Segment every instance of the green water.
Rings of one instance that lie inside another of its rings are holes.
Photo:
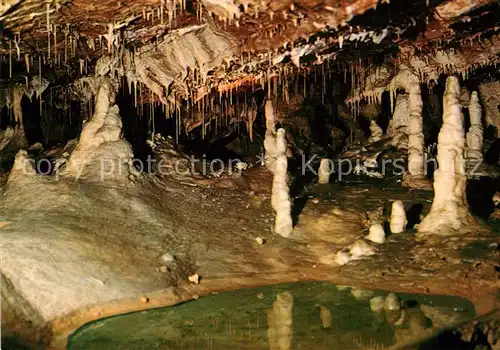
[[[402,301],[404,312],[371,312],[369,299],[375,296],[387,296],[387,291],[368,292],[360,298],[354,298],[351,289],[339,290],[334,284],[316,283],[297,283],[240,290],[211,295],[175,306],[116,316],[86,324],[72,334],[69,339],[68,349],[232,349],[285,349],[288,343],[290,349],[384,349],[409,336],[414,336],[425,330],[438,329],[443,326],[443,320],[448,320],[448,325],[475,316],[474,305],[463,299],[449,297],[397,294]],[[269,332],[268,315],[277,297],[286,291],[294,297],[292,302],[289,298],[287,306],[292,307],[291,319],[277,330],[278,335]],[[320,318],[320,305],[331,312],[331,322],[325,329]],[[282,347],[270,346],[278,340]]]

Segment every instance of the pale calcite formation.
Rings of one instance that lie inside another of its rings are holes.
[[[275,117],[273,104],[270,99],[266,101],[265,108],[266,130],[264,141],[265,157],[265,164],[268,169],[272,172],[274,172],[275,163],[276,159],[276,121]]]
[[[396,102],[394,112],[392,118],[389,122],[387,134],[390,139],[390,144],[400,149],[408,149],[408,122],[410,114],[409,94],[398,94],[396,98]]]
[[[495,211],[491,214],[491,219],[500,219],[500,192],[496,192],[492,199],[495,207]]]
[[[94,116],[84,126],[78,143],[61,174],[78,179],[83,179],[91,181],[104,181],[111,180],[116,183],[121,182],[127,182],[133,170],[132,164],[133,154],[132,149],[129,143],[123,139],[121,119],[118,106],[113,104],[116,86],[112,80],[107,78],[101,78],[97,95]]]
[[[320,318],[322,325],[323,328],[328,329],[326,328],[331,328],[332,324],[332,319],[333,319],[331,311],[326,307],[324,306],[320,306]]]
[[[482,105],[484,109],[485,120],[486,126],[491,126],[496,127],[497,137],[500,137],[500,115],[498,107],[500,104],[500,82],[496,81],[492,82],[481,83],[478,87],[479,93],[481,99]]]
[[[321,159],[320,164],[318,171],[318,184],[327,184],[329,183],[329,179],[331,172],[330,167],[330,163],[329,159],[325,158]]]
[[[466,139],[467,147],[466,151],[467,167],[467,175],[471,174],[478,165],[482,163],[483,159],[482,151],[483,147],[483,137],[482,114],[482,110],[477,92],[472,92],[469,104],[470,126],[469,130],[466,135]]]
[[[404,204],[401,200],[397,200],[393,202],[392,207],[390,221],[390,227],[391,233],[399,233],[404,232],[406,228],[407,222],[406,214]]]
[[[382,128],[378,125],[374,119],[372,119],[370,123],[370,136],[368,140],[368,143],[374,143],[380,141],[383,137],[383,132]]]
[[[271,350],[288,350],[292,348],[293,330],[293,307],[294,299],[292,294],[286,291],[277,295],[275,300],[271,309],[266,310],[267,315],[268,329],[267,333],[270,349]]]
[[[288,177],[288,173],[287,169],[288,165],[286,154],[287,147],[285,133],[286,135],[285,129],[279,129],[276,134],[275,145],[276,155],[274,169],[274,175],[272,189],[272,195],[271,200],[273,209],[276,213],[275,225],[274,232],[282,236],[286,237],[290,236],[293,230],[293,223],[291,214],[292,204],[289,194]]]
[[[248,134],[249,134],[250,142],[253,142],[254,138],[254,134],[253,127],[255,121],[257,117],[257,109],[253,107],[249,107],[247,111],[245,117],[244,115],[244,120],[246,125]]]
[[[406,69],[401,69],[392,81],[390,90],[392,95],[395,96],[397,88],[404,88],[409,97],[409,103],[410,113],[408,121],[408,174],[406,174],[405,185],[412,187],[415,185],[420,186],[419,183],[425,179],[424,166],[424,146],[423,123],[422,112],[423,104],[421,94],[420,82],[417,75]]]
[[[21,130],[25,129],[24,128],[23,117],[23,112],[21,102],[22,104],[22,99],[27,89],[23,86],[15,85],[13,89],[12,90],[12,101],[14,118],[16,123]]]
[[[385,301],[384,297],[380,296],[377,296],[370,299],[370,307],[371,311],[376,312],[376,313],[381,312],[384,308]]]
[[[399,310],[401,307],[401,303],[399,298],[393,293],[389,293],[386,297],[384,303],[384,310],[391,310],[389,311],[395,310]]]
[[[27,180],[37,175],[34,165],[33,161],[29,156],[26,150],[19,150],[16,155],[13,167],[10,171],[7,184],[11,185],[15,183],[19,184],[26,180]]]
[[[348,247],[348,251],[344,250],[341,250],[336,253],[334,260],[335,264],[342,266],[347,264],[352,261],[366,258],[375,254],[375,250],[366,240],[362,239],[358,239]],[[385,232],[384,234],[384,240],[385,238]],[[383,233],[383,227],[382,230]]]
[[[414,72],[420,70],[410,64],[408,67],[404,65],[400,66],[397,74],[393,76],[391,70],[386,67],[381,67],[377,69],[365,79],[365,87],[363,91],[356,89],[346,101],[356,113],[359,105],[359,101],[363,98],[370,103],[380,103],[383,91],[389,90],[391,95],[391,107],[393,107],[393,101],[397,98],[397,89],[404,89],[408,97],[409,111],[408,115],[406,132],[408,136],[408,171],[405,175],[403,184],[408,187],[425,188],[429,187],[429,183],[426,177],[424,165],[424,142],[422,113],[423,105],[421,94],[420,81],[419,76]],[[394,125],[390,132],[394,134]]]
[[[443,101],[443,125],[438,137],[438,151],[437,158],[439,166],[434,175],[434,199],[430,212],[419,225],[418,230],[420,235],[426,234],[449,235],[459,232],[463,232],[473,220],[468,208],[466,197],[466,179],[464,157],[465,144],[464,125],[464,120],[459,99],[460,89],[458,78],[454,77],[448,77]]]
[[[369,232],[369,236],[368,234],[367,239],[375,243],[380,244],[384,243],[386,239],[385,234],[384,227],[380,224],[372,224],[370,227]]]
[[[15,130],[16,130],[15,135],[18,138],[17,143],[22,147],[26,147],[28,144],[28,142],[25,135],[23,118],[22,99],[24,95],[30,93],[26,87],[27,86],[15,84],[10,90],[10,97],[14,119],[16,123]]]

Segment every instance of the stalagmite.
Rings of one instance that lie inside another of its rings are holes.
[[[119,113],[118,106],[113,104],[117,87],[115,82],[106,77],[100,77],[94,115],[84,126],[78,144],[69,159],[66,167],[60,174],[90,181],[111,181],[116,184],[126,184],[133,171],[132,163],[133,153],[130,144],[122,138],[122,122]]]
[[[294,299],[292,294],[286,291],[277,295],[275,300],[271,309],[266,310],[267,316],[268,328],[267,332],[270,350],[289,350],[292,348],[293,330],[293,307]]]
[[[500,81],[494,81],[490,82],[481,83],[478,87],[481,98],[482,105],[484,110],[485,122],[486,126],[491,126],[495,127],[496,131],[496,138],[500,137],[500,119],[498,116],[499,114],[498,105],[500,105]]]
[[[494,196],[493,197],[493,203],[495,207],[495,211],[491,214],[490,218],[493,219],[500,219],[500,192],[496,192]]]
[[[19,150],[15,158],[14,164],[9,174],[7,185],[11,186],[14,184],[20,184],[32,178],[37,175],[34,166],[34,160],[30,158],[26,150]]]
[[[328,184],[329,182],[329,178],[331,173],[330,166],[330,160],[326,158],[322,158],[324,159],[321,159],[320,164],[318,171],[318,184]]]
[[[15,120],[16,124],[16,134],[19,139],[18,141],[19,143],[27,146],[28,142],[25,135],[24,128],[23,116],[22,103],[22,99],[27,90],[25,86],[15,85],[12,89],[12,106]]]
[[[272,102],[273,101],[269,99],[266,101],[265,108],[266,130],[264,142],[265,156],[265,165],[272,173],[274,170],[277,154],[276,147],[276,123],[274,113],[274,108]]]
[[[466,160],[467,158],[466,167],[468,176],[472,175],[477,166],[481,164],[483,160],[482,150],[483,148],[483,128],[481,119],[482,117],[482,111],[477,92],[473,92],[470,99],[469,108],[470,121],[471,125],[467,133],[466,138],[467,147],[466,152]]]
[[[384,243],[386,239],[385,234],[384,227],[380,224],[372,224],[369,230],[369,234],[367,237],[367,239],[375,243],[380,244]]]
[[[370,132],[371,134],[369,140],[368,138],[368,143],[373,143],[377,142],[381,140],[383,136],[383,132],[379,125],[378,125],[374,119],[372,119],[370,123]]]
[[[332,324],[332,314],[330,310],[326,307],[321,305],[320,308],[320,318],[322,325],[323,328],[328,329],[326,328],[331,328]]]
[[[288,161],[286,155],[286,150],[287,148],[284,129],[280,129],[277,131],[275,144],[276,152],[276,157],[274,167],[274,175],[272,189],[272,206],[276,213],[275,225],[274,232],[284,237],[290,236],[293,230],[293,223],[291,213],[291,205],[292,205],[289,194],[288,177],[287,166],[288,168]]]
[[[404,204],[401,200],[397,200],[393,202],[392,206],[390,222],[390,227],[391,233],[400,233],[405,231],[407,222],[406,214]]]
[[[408,94],[398,94],[396,98],[396,102],[394,112],[392,118],[389,123],[387,133],[391,140],[391,144],[399,149],[408,149],[408,120],[410,113],[410,107],[409,98]]]
[[[463,232],[467,229],[472,229],[469,225],[475,221],[469,212],[466,196],[466,180],[464,161],[464,155],[465,141],[463,116],[459,99],[460,87],[457,77],[448,77],[443,102],[443,124],[438,139],[438,151],[437,158],[439,166],[434,175],[434,198],[430,212],[424,219],[418,227],[419,235],[452,235],[458,232]]]
[[[395,95],[397,88],[404,88],[409,97],[410,114],[408,124],[408,171],[405,175],[403,185],[415,188],[426,188],[430,186],[424,171],[424,146],[423,123],[422,112],[423,104],[421,94],[420,82],[418,76],[407,69],[403,68],[391,82],[390,86],[391,96]]]

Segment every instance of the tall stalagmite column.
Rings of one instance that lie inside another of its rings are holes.
[[[265,108],[266,130],[264,142],[265,156],[265,164],[268,169],[273,173],[276,159],[276,129],[275,124],[276,124],[273,105],[272,100],[269,99],[266,101]]]
[[[286,148],[285,129],[279,129],[276,135],[276,157],[274,169],[273,187],[271,197],[271,203],[273,208],[276,213],[276,220],[274,226],[274,232],[284,237],[287,237],[291,235],[293,230],[292,211],[292,202],[290,199],[288,184],[288,160],[286,156]]]
[[[418,228],[420,235],[430,234],[452,235],[458,232],[467,231],[467,226],[475,221],[469,212],[466,197],[466,179],[464,157],[465,142],[464,127],[464,119],[459,98],[460,94],[460,85],[457,77],[448,77],[444,96],[443,109],[443,124],[438,137],[438,153],[437,158],[439,166],[434,175],[434,200],[430,212],[421,223]]]
[[[422,112],[423,104],[421,94],[420,82],[417,75],[406,69],[402,69],[391,83],[391,93],[395,96],[397,88],[401,87],[405,89],[409,97],[410,115],[408,121],[408,172],[405,176],[403,184],[406,186],[416,188],[425,188],[430,186],[424,170],[424,146],[423,123]]]
[[[274,232],[285,237],[290,236],[293,230],[293,222],[291,214],[292,203],[289,196],[288,175],[288,161],[286,155],[286,151],[287,147],[284,128],[277,131],[275,142],[276,155],[274,167],[274,175],[272,189],[272,199],[271,197],[272,206],[276,213],[275,226]]]
[[[467,174],[471,176],[476,167],[482,163],[483,159],[482,151],[483,145],[482,111],[477,92],[473,92],[470,100],[468,110],[469,108],[470,121],[471,125],[466,136],[467,148]]]

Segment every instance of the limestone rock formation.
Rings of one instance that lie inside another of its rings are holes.
[[[132,162],[133,154],[130,144],[123,139],[122,126],[118,106],[114,104],[115,92],[116,87],[114,82],[107,78],[101,78],[96,99],[95,112],[91,120],[84,125],[78,144],[68,160],[66,168],[60,174],[70,176],[78,180],[94,181],[98,182],[103,181],[126,185],[133,170]]]
[[[500,105],[500,82],[496,81],[488,82],[482,83],[478,86],[479,94],[481,98],[481,103],[484,109],[484,111],[486,126],[491,126],[495,128],[497,133],[497,137],[500,137],[500,118],[498,106]]]
[[[407,223],[405,208],[403,202],[399,200],[393,202],[392,206],[390,222],[390,227],[391,233],[400,233],[405,231]]]
[[[387,133],[390,138],[390,144],[400,149],[408,149],[408,122],[410,114],[410,107],[409,98],[408,94],[397,94],[394,112],[392,118],[389,123]]]
[[[407,69],[402,68],[396,76],[391,82],[391,91],[395,92],[398,87],[403,87],[409,96],[410,113],[408,121],[408,171],[405,175],[404,184],[409,187],[426,187],[427,182],[424,171],[424,146],[423,123],[422,112],[423,104],[421,95],[420,82],[419,78],[413,73]]]
[[[265,164],[268,169],[272,172],[274,172],[275,163],[277,155],[276,144],[276,123],[274,109],[273,104],[271,100],[267,100],[265,106],[265,111],[266,129],[264,142],[265,154]]]
[[[328,184],[329,182],[329,178],[331,173],[330,164],[330,160],[326,158],[322,158],[320,162],[320,165],[318,169],[318,184]]]
[[[267,332],[269,344],[271,350],[289,350],[292,348],[293,332],[293,313],[294,299],[292,294],[288,292],[284,292],[277,295],[276,299],[273,303],[272,308],[266,311],[267,315],[268,330]]]
[[[275,148],[276,150],[276,156],[274,168],[274,175],[272,189],[272,206],[276,214],[275,225],[274,232],[282,236],[287,237],[291,235],[293,230],[293,223],[291,214],[292,204],[289,194],[288,177],[288,161],[286,155],[287,146],[286,142],[285,131],[284,129],[279,129],[276,134]]]
[[[369,236],[368,234],[367,239],[375,243],[380,244],[384,243],[386,239],[385,234],[384,227],[380,224],[372,224],[370,227],[369,232]]]
[[[477,92],[472,92],[468,108],[469,109],[470,121],[471,125],[466,135],[466,164],[467,174],[469,177],[474,170],[483,162],[483,156],[482,152],[483,148],[483,136],[482,115],[482,111]]]
[[[373,143],[377,142],[381,140],[383,136],[383,131],[373,118],[370,122],[370,137],[368,140],[369,143]]]
[[[15,158],[14,164],[9,174],[8,181],[9,186],[14,184],[19,185],[33,177],[37,175],[35,168],[34,160],[29,157],[28,153],[24,150],[20,150],[17,154]]]
[[[465,172],[464,155],[465,147],[464,120],[459,99],[460,89],[458,78],[448,76],[444,98],[443,125],[439,134],[438,143],[438,153],[437,157],[439,166],[434,175],[434,198],[430,212],[419,225],[418,230],[420,236],[431,235],[451,235],[470,230],[474,220],[469,211],[466,195],[466,184],[467,178]]]
[[[491,214],[491,218],[494,219],[500,219],[500,192],[496,192],[494,196],[493,197],[493,201],[495,208],[494,212]]]

